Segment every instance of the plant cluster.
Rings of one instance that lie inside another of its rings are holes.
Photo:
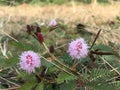
[[[51,21],[47,26],[43,25],[39,26],[40,25],[27,25],[27,33],[24,32],[25,36],[26,36],[24,40],[20,39],[20,41],[17,40],[13,37],[9,36],[9,40],[5,38],[7,37],[1,39],[0,50],[1,48],[0,67],[0,72],[1,76],[0,78],[2,83],[6,82],[10,84],[6,84],[8,89],[9,88],[13,87],[14,89],[27,90],[119,90],[120,88],[120,65],[119,58],[120,60],[119,49],[118,51],[119,46],[114,44],[110,42],[109,45],[105,45],[102,43],[98,44],[94,44],[99,37],[100,33],[102,30],[100,29],[93,40],[92,39],[93,42],[86,41],[83,37],[77,37],[77,39],[76,39],[71,40],[70,38],[72,38],[66,35],[71,33],[67,32],[63,32],[61,35],[61,29],[62,29],[66,28],[55,20],[51,20]],[[58,41],[66,39],[64,40],[69,39],[69,40],[65,41],[65,44],[61,44],[63,41],[59,43],[55,43]],[[1,88],[5,88],[4,84],[0,85]],[[7,71],[9,75],[5,76],[4,75]],[[48,33],[44,32],[47,29]],[[7,49],[10,48],[9,50]]]

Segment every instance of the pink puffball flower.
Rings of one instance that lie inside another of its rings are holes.
[[[88,48],[89,48],[87,44],[86,43],[83,38],[79,38],[81,39],[77,39],[70,42],[72,43],[69,43],[68,51],[67,51],[72,58],[73,59],[81,59],[86,57],[88,53]]]
[[[49,24],[49,26],[56,26],[57,24],[56,20],[54,19],[52,19]]]
[[[41,63],[40,58],[38,54],[32,51],[24,51],[20,56],[20,60],[19,64],[21,69],[25,70],[27,73],[31,73],[35,71],[35,68],[40,67]]]

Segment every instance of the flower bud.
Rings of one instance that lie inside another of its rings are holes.
[[[54,46],[52,44],[49,48],[50,53],[54,53]]]
[[[56,20],[54,19],[52,19],[49,24],[49,26],[56,26],[57,24]]]
[[[41,28],[38,26],[37,26],[36,30],[37,34],[39,32],[41,32]]]
[[[34,32],[35,26],[31,25],[31,30],[33,30]]]
[[[37,37],[39,41],[39,42],[43,43],[44,41],[43,35],[41,33],[37,33]]]
[[[27,31],[30,35],[31,31],[31,27],[32,26],[28,25],[26,27],[27,29]]]

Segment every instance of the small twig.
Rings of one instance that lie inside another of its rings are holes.
[[[0,76],[1,79],[5,81],[14,85],[18,87],[19,87],[21,86],[17,84],[6,79]]]
[[[100,52],[94,51],[90,51],[91,54],[104,55],[115,55],[113,53],[109,52]]]
[[[10,87],[12,88],[2,89],[3,90],[19,90],[20,87]]]
[[[83,63],[82,65],[86,70],[87,68],[87,70],[90,74],[91,72]]]
[[[8,59],[8,56],[6,54],[7,50],[6,49],[6,44],[4,42],[3,48],[1,44],[0,45],[0,49],[2,53],[3,56]]]
[[[111,78],[105,81],[108,82],[112,80],[114,80],[120,77],[120,76],[116,76],[112,78]]]
[[[72,67],[71,69],[75,71],[78,71],[76,69],[78,64],[80,63],[75,63]]]
[[[76,66],[78,65],[76,58],[73,63],[72,68],[74,70],[76,70]]]
[[[52,62],[50,62],[52,61],[45,58],[46,57],[41,56],[42,58],[48,62],[49,62],[58,68],[71,75],[76,76],[71,73],[67,71],[63,68],[59,67],[59,66]]]
[[[56,47],[55,50],[59,49],[66,46],[68,44],[63,44],[63,45]],[[44,51],[42,55],[44,55],[48,53],[46,50],[45,53]]]
[[[90,50],[91,50],[95,43],[101,31],[101,29],[100,29],[97,34],[90,48]]]
[[[36,70],[34,73],[38,78],[44,82],[51,83],[55,83],[57,81],[53,80],[49,80],[45,78],[40,75],[39,74]]]
[[[101,57],[100,57],[111,69],[112,67],[113,72],[114,70],[119,76],[120,74],[120,72],[115,68],[108,62]]]
[[[42,43],[45,48],[53,60],[59,64],[67,69],[72,72],[76,74],[76,75],[80,75],[80,73],[75,71],[61,62],[60,63],[60,59],[59,61],[52,53],[50,53],[48,48],[46,44],[44,42]]]
[[[109,72],[115,71],[119,76],[120,74],[120,72],[115,68],[108,62],[101,57],[100,57],[112,70]],[[100,75],[90,80],[90,82],[96,79],[101,77],[103,75]]]
[[[3,31],[1,31],[1,32],[12,39],[17,42],[20,42],[18,40],[11,36],[7,33]]]

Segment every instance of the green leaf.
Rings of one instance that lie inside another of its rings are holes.
[[[100,79],[104,81],[103,79],[107,79],[107,76],[109,79],[110,74],[112,74],[110,70],[106,69],[93,69],[91,72],[90,78],[92,81],[96,81]]]
[[[99,85],[98,86],[99,90],[114,90],[116,88],[112,85],[107,84],[109,83],[104,84],[106,83]]]
[[[115,67],[120,65],[120,61],[119,63],[120,58],[114,55],[103,55],[105,56],[101,56],[112,65],[115,66]],[[113,64],[113,62],[114,62],[114,63]]]
[[[116,57],[118,56],[112,55],[106,55],[102,56],[105,61],[106,61],[115,68],[117,68],[117,70],[120,70],[119,65],[120,67],[120,58]],[[114,63],[113,64],[113,62],[114,62]]]
[[[74,81],[69,81],[68,83],[64,83],[61,85],[60,86],[60,90],[76,90],[76,82]]]
[[[0,85],[0,90],[5,90],[5,87],[2,85]]]
[[[57,80],[56,78],[58,84],[59,83],[63,83],[64,81],[68,82],[72,80],[76,80],[77,78],[78,77],[74,76],[68,74],[64,72],[61,72],[58,76]]]
[[[32,81],[30,82],[26,82],[22,87],[21,85],[20,90],[31,90],[36,84],[36,82]]]
[[[22,78],[27,81],[31,81],[29,82],[35,81],[33,82],[37,81],[34,73],[29,74],[24,71],[20,71],[20,75],[19,73],[18,78]]]
[[[81,63],[89,62],[91,59],[88,57],[84,57],[86,58],[82,58],[81,61],[80,59]]]
[[[62,61],[66,64],[70,66],[72,66],[73,62],[72,58],[68,55],[70,54],[64,54],[61,58]]]
[[[50,62],[48,62],[42,58],[41,61],[41,65],[46,67],[49,68],[53,66]]]
[[[21,71],[18,77],[19,78],[21,78],[26,81],[21,87],[20,90],[31,90],[31,89],[36,87],[37,83],[36,77],[35,77],[34,73],[29,74],[25,72]]]
[[[16,66],[18,64],[19,60],[18,56],[13,56],[15,57],[12,57],[8,59],[4,60],[3,68],[4,67],[9,67]]]
[[[120,81],[116,81],[115,85],[117,89],[118,90],[120,90]]]
[[[44,86],[43,82],[42,82],[38,84],[35,90],[44,90]]]
[[[17,47],[19,49],[26,50],[30,50],[34,48],[32,45],[21,42],[15,42],[11,41],[10,44],[13,46]]]
[[[101,43],[102,44],[96,45],[94,45],[93,48],[94,50],[99,49],[102,51],[107,51],[111,52],[112,50],[110,47]]]

